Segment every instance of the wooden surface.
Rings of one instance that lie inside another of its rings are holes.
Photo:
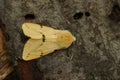
[[[44,25],[53,26],[54,28],[61,29],[66,29],[73,33],[77,39],[70,48],[54,52],[54,53],[39,59],[37,64],[41,71],[42,71],[45,80],[111,80],[120,79],[120,18],[120,9],[119,4],[120,6],[120,1],[118,0],[7,0],[1,1],[1,2],[0,15],[7,28],[7,31],[10,36],[9,47],[11,54],[15,53],[18,57],[22,53],[22,49],[24,44],[22,41],[21,33],[22,33],[21,25],[25,20],[27,15],[32,18],[33,18],[34,15],[36,17],[30,21],[37,23],[43,24]],[[30,16],[27,14],[31,14],[33,16]]]
[[[6,46],[7,37],[4,36],[6,36],[5,31],[5,26],[0,20],[0,80],[3,80],[7,75],[11,73],[13,69],[13,65],[10,55],[7,51],[7,44]]]

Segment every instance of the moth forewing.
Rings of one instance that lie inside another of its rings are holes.
[[[38,32],[37,30],[41,30],[41,27],[38,25],[37,25],[30,23],[24,23],[22,26],[23,33],[27,36],[34,39],[41,39],[42,37],[42,33],[40,31]]]
[[[29,39],[24,46],[22,57],[24,60],[30,60],[34,59],[39,58],[39,57],[41,54],[41,53],[38,48],[39,48],[39,45],[40,47],[43,43],[44,42],[40,39]]]
[[[60,48],[59,45],[54,42],[47,42],[47,41],[43,43],[44,44],[39,47],[40,51],[44,54],[42,54],[43,56],[51,53]]]

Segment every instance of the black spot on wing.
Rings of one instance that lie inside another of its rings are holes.
[[[40,56],[41,58],[43,55],[43,53],[41,53]]]
[[[28,58],[30,54],[29,52],[26,57]]]
[[[43,33],[42,38],[43,36],[42,41],[45,42],[45,35]]]

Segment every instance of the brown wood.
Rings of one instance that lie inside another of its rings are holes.
[[[18,63],[16,70],[19,76],[19,79],[22,80],[44,80],[42,78],[42,74],[39,69],[36,65],[36,60],[30,61],[25,61],[19,60]]]
[[[12,72],[13,68],[13,66],[12,61],[10,55],[7,50],[7,46],[6,42],[7,44],[5,37],[6,33],[5,35],[5,26],[0,19],[0,80],[3,80],[8,74]]]

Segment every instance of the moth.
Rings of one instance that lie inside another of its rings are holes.
[[[46,26],[42,26],[38,24],[32,23],[23,23],[22,26],[23,33],[27,36],[31,38],[29,39],[28,40],[25,44],[23,50],[22,59],[27,61],[28,60],[36,59],[51,53],[55,51],[56,50],[67,48],[73,43],[71,42],[73,42],[77,39],[67,30],[59,30]]]

